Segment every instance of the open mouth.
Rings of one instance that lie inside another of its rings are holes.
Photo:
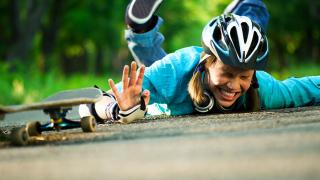
[[[240,92],[230,92],[225,90],[221,88],[219,88],[219,91],[221,96],[223,100],[228,101],[233,101],[235,98],[239,93]]]

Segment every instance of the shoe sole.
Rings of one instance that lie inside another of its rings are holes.
[[[147,22],[152,16],[163,0],[139,0],[139,3],[136,3],[137,0],[133,0],[130,4],[128,12],[129,18],[133,20],[135,23],[139,24],[143,24]]]

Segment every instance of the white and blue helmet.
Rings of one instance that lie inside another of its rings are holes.
[[[255,23],[246,16],[241,16],[233,14],[225,14],[215,18],[208,23],[204,28],[202,35],[202,43],[205,53],[209,55],[214,55],[220,59],[223,63],[231,66],[246,69],[252,69],[263,70],[265,67],[269,52],[268,41],[266,36],[258,24]],[[205,60],[205,58],[202,58],[201,61]]]

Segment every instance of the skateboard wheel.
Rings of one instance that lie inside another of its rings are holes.
[[[81,118],[81,127],[84,133],[85,132],[95,132],[96,130],[96,121],[94,117],[92,116],[89,116]]]
[[[40,126],[41,126],[40,122],[37,121],[33,122],[27,123],[27,131],[30,137],[31,136],[37,136],[41,135]]]
[[[18,146],[22,146],[27,145],[29,138],[29,134],[28,136],[27,128],[25,127],[21,127],[23,128],[16,128],[12,130],[11,135],[11,140],[12,144]]]

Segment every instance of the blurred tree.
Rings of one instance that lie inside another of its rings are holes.
[[[202,30],[206,23],[211,19],[221,14],[230,1],[231,0],[201,0],[183,1],[179,1],[176,0],[167,2],[160,8],[160,12],[158,13],[165,21],[162,32],[165,34],[166,40],[164,47],[169,52],[176,50],[180,48],[188,46],[201,45],[201,41],[200,41]]]
[[[25,58],[30,50],[33,39],[35,35],[40,29],[40,21],[44,14],[50,6],[50,0],[43,1],[39,0],[30,0],[26,1],[13,0],[3,3],[8,7],[7,14],[8,12],[7,21],[7,27],[10,33],[5,37],[7,44],[8,48],[6,50],[6,59],[10,61],[12,60]]]
[[[308,0],[304,1],[298,0],[284,1],[270,0],[265,2],[267,5],[271,16],[268,31],[268,36],[271,43],[271,59],[270,63],[273,64],[273,68],[286,68],[289,64],[300,63],[294,61],[297,59],[304,60],[309,59],[319,63],[320,55],[320,1],[314,0]]]
[[[12,59],[23,65],[35,64],[39,71],[43,72],[49,69],[57,69],[68,74],[76,72],[83,73],[95,73],[99,74],[109,71],[119,72],[121,65],[131,60],[123,36],[125,26],[124,21],[124,12],[129,0],[124,1],[114,0],[70,0],[66,1],[60,0],[5,0],[0,2],[0,61],[6,61],[13,65]],[[270,24],[267,32],[270,43],[270,63],[272,68],[284,68],[291,64],[296,63],[301,59],[313,61],[313,63],[319,63],[320,49],[320,0],[293,0],[289,1],[264,0],[270,12]],[[166,20],[161,30],[166,38],[164,47],[168,53],[183,47],[194,45],[200,45],[200,37],[203,26],[212,18],[222,13],[224,9],[231,0],[173,0],[164,2],[158,14]]]

